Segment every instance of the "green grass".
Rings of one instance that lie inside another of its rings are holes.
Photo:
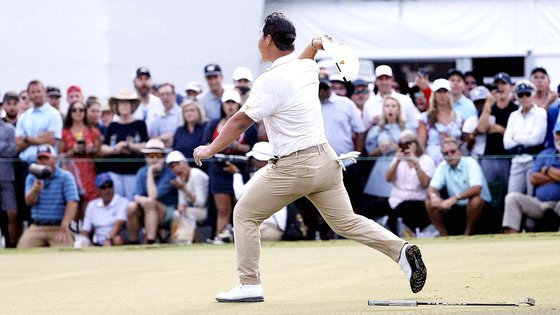
[[[558,298],[560,279],[560,233],[545,234],[492,235],[413,240],[422,250],[428,269],[428,281],[423,291],[415,295],[410,292],[407,280],[396,264],[380,253],[350,241],[264,243],[261,257],[261,268],[266,302],[253,304],[221,304],[214,301],[216,292],[230,289],[236,283],[235,254],[233,245],[217,246],[208,245],[178,246],[135,246],[108,248],[5,250],[0,253],[0,313],[118,313],[163,314],[188,313],[298,314],[305,313],[328,314],[365,313],[400,313],[413,311],[426,314],[441,313],[532,313],[536,314],[560,312],[560,302]],[[367,306],[367,299],[411,299],[429,301],[500,302],[518,302],[529,296],[536,299],[537,306],[530,308],[475,308],[457,307],[379,308]]]

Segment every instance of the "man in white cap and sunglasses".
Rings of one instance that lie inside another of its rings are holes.
[[[318,92],[319,84],[319,68],[314,59],[318,49],[324,49],[321,37],[315,37],[299,56],[294,53],[296,33],[292,22],[279,12],[266,16],[258,46],[263,60],[273,62],[271,68],[256,79],[247,102],[225,125],[217,138],[209,145],[196,148],[193,155],[197,164],[201,166],[201,159],[208,159],[234,141],[255,122],[264,120],[269,140],[273,147],[275,157],[266,173],[252,181],[234,209],[234,224],[239,282],[232,290],[218,294],[215,299],[220,302],[263,302],[264,296],[259,268],[260,250],[260,240],[259,225],[274,213],[296,199],[305,196],[314,203],[327,222],[336,233],[380,251],[401,265],[408,277],[412,292],[420,292],[425,282],[427,273],[418,246],[411,245],[369,219],[355,214],[342,181],[343,156],[338,157],[328,143],[325,135]]]

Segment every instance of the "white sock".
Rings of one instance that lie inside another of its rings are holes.
[[[411,268],[407,259],[406,258],[406,251],[410,245],[409,244],[405,244],[401,250],[399,261],[398,263],[403,271],[407,276],[409,278],[411,277],[412,273]]]

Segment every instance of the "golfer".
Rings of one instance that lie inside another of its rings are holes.
[[[323,49],[321,37],[315,37],[298,58],[294,53],[295,27],[286,17],[279,13],[273,13],[266,17],[258,45],[263,61],[272,62],[272,67],[255,80],[249,97],[244,105],[225,125],[219,135],[210,145],[197,147],[194,151],[195,162],[201,166],[201,160],[209,158],[232,143],[255,122],[264,121],[269,141],[273,147],[276,158],[270,160],[268,170],[248,183],[245,193],[235,206],[233,218],[239,280],[238,284],[228,292],[219,293],[215,299],[220,302],[264,302],[264,296],[259,269],[260,249],[259,225],[267,218],[286,205],[303,196],[312,201],[331,228],[339,235],[356,241],[380,251],[399,264],[409,279],[411,290],[415,293],[421,290],[425,282],[427,273],[418,247],[407,243],[373,221],[354,213],[342,180],[342,167],[337,161],[337,156],[326,140],[318,92],[319,83],[318,79],[319,69],[314,59],[318,49]]]

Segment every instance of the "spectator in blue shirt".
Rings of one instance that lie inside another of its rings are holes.
[[[535,197],[517,192],[511,192],[506,195],[504,213],[502,225],[504,233],[515,233],[519,232],[523,215],[535,219],[541,219],[547,209],[555,210],[556,214],[560,215],[560,162],[559,154],[560,150],[560,122],[556,122],[554,129],[554,148],[547,148],[540,152],[533,165],[532,172],[530,179],[532,184],[536,186]]]
[[[141,222],[144,221],[145,235],[145,239],[148,244],[155,243],[158,227],[169,228],[174,212],[177,207],[178,199],[178,193],[171,183],[175,176],[171,170],[164,163],[164,143],[158,139],[151,139],[146,143],[146,148],[142,150],[146,158],[146,165],[139,170],[136,175],[136,186],[134,196],[134,201],[129,202],[127,209],[127,226],[130,242],[134,244],[138,244],[138,233],[141,227]]]
[[[73,242],[73,235],[70,230],[69,225],[71,221],[75,216],[79,199],[77,187],[75,180],[70,172],[61,169],[56,166],[56,151],[51,145],[40,145],[37,149],[37,162],[39,166],[43,166],[50,171],[39,178],[35,175],[29,174],[26,179],[25,186],[25,202],[31,206],[31,215],[33,223],[23,234],[18,243],[18,247],[66,246],[72,246]]]
[[[16,148],[20,158],[27,163],[31,163],[35,162],[37,155],[37,146],[41,144],[49,144],[56,147],[56,141],[61,139],[62,129],[63,125],[60,113],[46,102],[46,89],[40,81],[31,81],[28,85],[27,92],[32,103],[33,107],[26,111],[18,120],[16,126]]]
[[[472,116],[477,116],[477,111],[474,103],[463,94],[465,83],[465,78],[464,74],[460,71],[455,69],[450,69],[447,74],[447,79],[449,80],[451,87],[451,92],[454,102],[453,106],[453,110],[459,113],[464,120]]]
[[[478,163],[471,157],[462,157],[457,138],[449,137],[442,141],[442,153],[445,160],[438,165],[429,185],[428,192],[427,206],[429,217],[438,230],[441,236],[445,236],[449,234],[462,234],[464,222],[458,222],[463,220],[463,213],[466,213],[466,228],[463,232],[467,235],[474,234],[476,225],[482,213],[485,203],[490,202],[491,198],[486,180]],[[449,198],[443,200],[438,193],[445,187]]]

